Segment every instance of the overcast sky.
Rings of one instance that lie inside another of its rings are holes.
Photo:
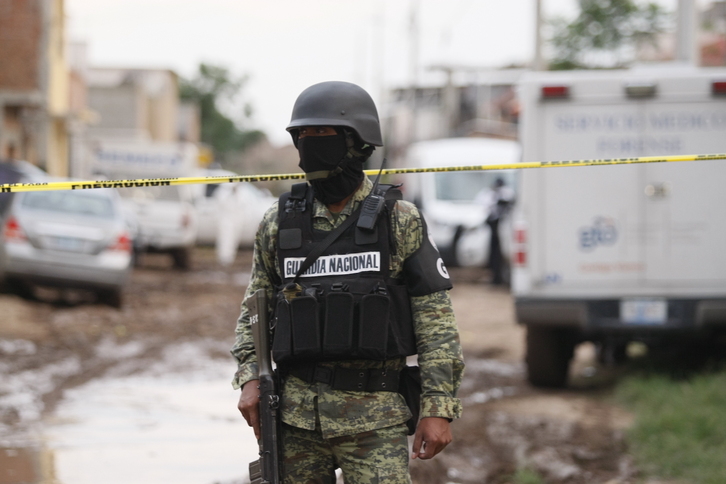
[[[171,68],[184,77],[192,76],[201,61],[227,67],[236,75],[250,75],[244,95],[254,108],[254,127],[264,130],[275,144],[287,143],[290,139],[285,130],[295,98],[306,86],[326,80],[344,80],[361,84],[378,102],[385,87],[406,84],[412,79],[411,14],[413,3],[419,4],[419,47],[418,64],[422,70],[435,64],[493,67],[530,62],[534,51],[534,0],[267,0],[65,0],[70,40],[87,42],[90,65],[95,66]],[[574,15],[576,0],[542,0],[545,17]],[[658,0],[666,8],[674,11],[678,0]],[[698,0],[703,5],[710,0]]]

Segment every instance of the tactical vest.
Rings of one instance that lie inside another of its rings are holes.
[[[395,250],[390,225],[390,214],[396,201],[401,198],[400,191],[389,186],[381,186],[385,202],[372,230],[361,229],[354,222],[332,243],[298,279],[296,287],[293,282],[302,262],[316,246],[331,233],[313,229],[313,195],[306,183],[293,185],[292,191],[281,196],[279,203],[278,259],[283,280],[277,288],[274,319],[273,357],[277,363],[351,359],[382,360],[416,354],[416,346],[408,292],[403,280],[390,278],[390,253]]]

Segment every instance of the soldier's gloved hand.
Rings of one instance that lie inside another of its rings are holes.
[[[450,429],[450,424],[448,420],[444,418],[434,417],[425,417],[420,420],[415,433],[412,451],[412,458],[431,459],[445,448],[452,440],[452,435]]]
[[[249,426],[253,427],[255,436],[259,441],[260,435],[259,406],[260,397],[259,380],[251,380],[243,385],[238,405],[238,408],[244,418],[247,422]]]

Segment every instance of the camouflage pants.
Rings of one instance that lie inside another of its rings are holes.
[[[284,454],[284,484],[336,484],[335,469],[340,467],[346,484],[411,484],[408,468],[408,452],[407,429],[404,424],[342,437],[324,439],[319,429],[310,431],[283,424],[282,434]]]

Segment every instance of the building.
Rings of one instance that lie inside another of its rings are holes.
[[[392,89],[388,94],[383,116],[386,129],[386,154],[393,162],[401,157],[410,143],[418,141],[459,136],[484,136],[508,138],[516,138],[519,109],[513,86],[526,69],[482,69],[447,67],[432,67],[440,75],[431,75],[414,87],[407,86]]]
[[[87,176],[93,175],[96,170],[94,164],[101,147],[109,143],[118,146],[120,142],[131,150],[164,149],[175,150],[185,144],[193,144],[200,153],[197,163],[201,165],[209,164],[211,157],[204,146],[200,145],[200,122],[198,106],[181,102],[179,96],[179,79],[176,72],[166,69],[126,68],[90,68],[86,75],[88,106],[92,110],[94,119],[86,130],[83,164]]]
[[[178,141],[182,136],[193,142],[195,134],[182,135],[179,131],[180,126],[195,128],[194,123],[180,123],[180,107],[178,77],[173,71],[165,69],[105,68],[90,68],[87,79],[89,107],[97,114],[97,121],[89,130],[89,136],[105,138],[111,137],[151,141]]]
[[[69,135],[72,124],[84,110],[77,97],[75,106],[71,106],[71,71],[68,65],[64,7],[64,0],[3,0],[0,4],[0,157],[24,159],[57,176],[67,176],[70,172],[70,148]]]

